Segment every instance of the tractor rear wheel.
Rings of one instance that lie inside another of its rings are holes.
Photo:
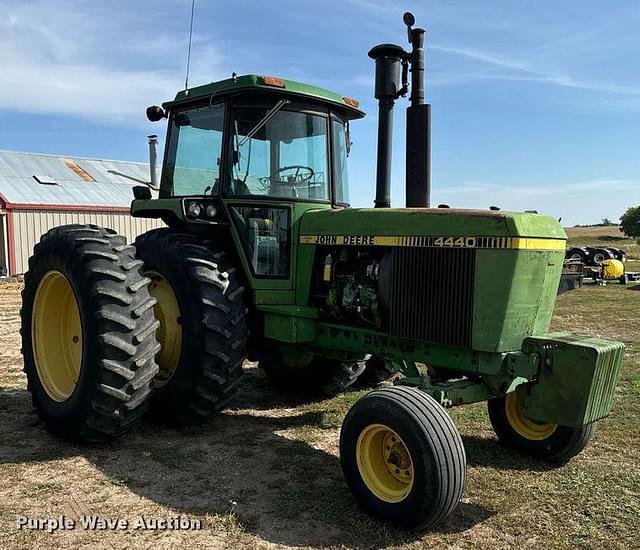
[[[343,423],[340,438],[340,455],[344,476],[355,497],[364,509],[384,520],[411,528],[426,528],[445,518],[455,509],[463,494],[466,474],[466,457],[461,436],[444,408],[431,397],[415,388],[403,386],[394,386],[374,390],[361,399],[350,409]]]
[[[595,425],[594,423],[578,427],[570,427],[562,426],[552,423],[540,423],[525,417],[516,392],[512,392],[503,397],[488,400],[488,412],[492,426],[498,438],[503,445],[533,457],[547,461],[551,464],[562,465],[581,452],[587,445],[592,435]]]
[[[307,394],[317,394],[329,397],[337,395],[353,385],[365,369],[364,362],[342,362],[337,360],[320,357],[314,357],[308,365],[301,367],[294,367],[286,365],[274,358],[269,357],[261,360],[259,364],[272,384],[282,390]]]
[[[201,239],[165,227],[141,235],[136,241],[137,257],[143,261],[145,275],[151,279],[150,293],[156,299],[155,314],[159,321],[158,339],[162,347],[157,359],[160,370],[154,381],[156,389],[151,402],[152,412],[163,421],[174,425],[195,424],[222,410],[236,395],[246,353],[246,339],[248,334],[247,311],[243,298],[244,288],[239,279],[237,271],[224,252],[205,246]]]
[[[24,368],[34,404],[49,431],[65,438],[76,441],[99,441],[118,436],[127,431],[141,418],[152,390],[151,380],[159,370],[153,358],[160,348],[154,335],[158,324],[153,315],[154,302],[148,291],[149,279],[144,277],[141,268],[142,262],[135,258],[135,249],[113,231],[90,225],[68,225],[55,228],[44,235],[34,249],[25,278],[21,315]]]

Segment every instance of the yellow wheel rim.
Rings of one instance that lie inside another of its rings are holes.
[[[160,324],[155,336],[161,345],[161,352],[155,357],[160,370],[154,379],[155,387],[160,387],[167,383],[175,373],[181,356],[182,333],[180,308],[175,294],[169,282],[159,273],[151,271],[144,274],[153,281],[149,287],[150,294],[158,301],[154,307],[154,313]]]
[[[395,431],[382,424],[370,424],[359,435],[356,446],[356,457],[358,469],[363,480],[369,490],[377,497],[385,502],[394,503],[400,502],[406,498],[412,489],[414,477],[414,468],[410,454],[404,442]]]
[[[38,376],[43,387],[48,395],[57,402],[66,401],[72,394],[77,384],[82,364],[83,346],[83,337],[80,310],[77,299],[68,279],[60,271],[53,270],[46,273],[39,282],[35,295],[32,314],[31,332],[33,353]]]
[[[530,419],[525,416],[516,393],[512,392],[506,396],[505,405],[506,417],[511,427],[521,436],[529,440],[538,441],[544,440],[551,436],[557,429],[557,424],[551,423],[540,423]]]

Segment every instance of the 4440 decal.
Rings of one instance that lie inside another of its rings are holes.
[[[515,237],[459,236],[389,236],[367,235],[300,235],[300,244],[327,245],[365,246],[425,247],[438,248],[471,248],[494,249],[527,249],[550,250],[564,250],[566,241],[561,239]]]

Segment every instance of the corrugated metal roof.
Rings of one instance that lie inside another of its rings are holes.
[[[0,151],[0,192],[9,203],[19,204],[40,205],[115,207],[128,207],[133,199],[132,187],[149,181],[149,164],[124,161],[93,159],[22,152]],[[55,180],[57,184],[42,184],[35,180],[34,175]],[[95,181],[87,181],[81,176],[82,172],[89,174]],[[77,165],[81,170],[73,170],[73,164]]]

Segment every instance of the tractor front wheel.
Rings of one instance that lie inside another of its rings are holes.
[[[592,435],[595,425],[594,423],[578,427],[561,426],[553,423],[540,423],[526,417],[524,413],[516,392],[512,392],[503,397],[488,400],[488,412],[492,426],[498,438],[503,445],[533,457],[547,461],[551,464],[562,465],[581,452],[587,445]]]
[[[415,388],[395,386],[374,390],[358,401],[350,410],[343,423],[340,438],[341,464],[346,481],[357,500],[364,509],[386,521],[410,528],[426,528],[447,517],[455,508],[462,497],[466,473],[466,458],[463,443],[459,433],[445,409],[431,397]]]
[[[151,402],[152,412],[163,421],[174,425],[195,424],[222,410],[236,395],[246,353],[246,339],[248,334],[247,311],[243,298],[244,288],[239,280],[238,273],[224,252],[205,245],[201,239],[166,228],[146,232],[136,240],[137,257],[144,261],[144,273],[151,281],[149,291],[156,300],[155,314],[160,323],[157,336],[162,348],[156,360],[160,370],[154,381],[156,389]]]

